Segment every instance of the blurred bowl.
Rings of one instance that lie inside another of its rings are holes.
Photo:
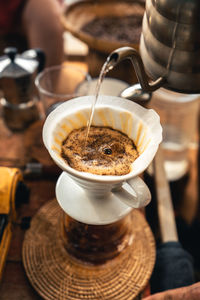
[[[125,82],[118,79],[112,78],[104,78],[104,79],[101,84],[99,91],[100,96],[101,95],[120,96],[122,92],[123,91],[130,86]],[[98,78],[95,78],[90,81],[89,85],[85,82],[79,85],[78,90],[77,88],[77,93],[82,94],[82,90],[83,92],[86,88],[87,90],[87,95],[95,95],[96,93]]]
[[[111,0],[109,1],[103,0],[99,1],[83,1],[77,2],[66,7],[63,14],[61,19],[65,29],[71,33],[74,36],[87,44],[91,48],[103,53],[109,53],[117,48],[125,46],[129,46],[138,49],[139,45],[138,30],[141,34],[142,20],[144,12],[144,1],[140,0],[136,1],[123,1]],[[126,22],[126,26],[122,21],[121,26],[128,30],[133,30],[133,42],[130,42],[130,40],[123,40],[114,39],[113,34],[110,38],[107,36],[105,37],[101,35],[97,36],[90,31],[90,33],[85,31],[84,28],[87,24],[97,19],[97,21],[109,17],[114,18],[119,16],[119,21],[123,20],[123,17],[127,18],[132,16],[134,22],[134,16],[137,18],[138,22],[129,25],[129,22]],[[135,38],[134,35],[134,30],[135,32]],[[129,28],[127,27],[132,26]]]

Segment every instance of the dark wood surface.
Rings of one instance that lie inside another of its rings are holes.
[[[28,204],[22,205],[21,209],[18,212],[18,217],[17,224],[14,224],[13,233],[11,244],[7,259],[6,265],[4,271],[3,278],[0,289],[0,299],[14,299],[18,300],[23,299],[40,299],[29,283],[23,268],[22,259],[22,247],[25,230],[21,228],[21,223],[24,217],[32,217],[43,203],[54,197],[54,182],[45,180],[28,182],[27,183],[31,190],[30,200]]]
[[[16,222],[13,227],[13,232],[11,244],[6,263],[0,288],[0,300],[20,300],[24,299],[29,300],[37,300],[41,299],[32,287],[29,282],[23,267],[22,258],[22,250],[23,240],[26,229],[23,229],[23,224],[24,218],[31,218],[43,204],[55,197],[55,187],[57,176],[49,178],[45,175],[36,179],[25,179],[25,183],[30,189],[30,197],[29,202],[20,206],[18,210],[18,217]],[[197,200],[197,189],[196,154],[196,150],[191,150],[191,175],[186,190],[181,207],[181,215],[189,222],[194,215],[196,210]],[[11,135],[6,140],[1,136],[0,144],[3,145],[9,144],[11,139],[15,140],[15,146],[13,146],[12,151],[7,151],[7,155],[3,151],[3,147],[1,147],[0,154],[5,155],[9,158],[15,159],[18,152],[23,153],[19,151],[22,146],[23,137],[24,133],[17,134],[8,133]],[[2,162],[4,165],[8,164],[8,161]]]
[[[43,204],[55,197],[55,184],[59,174],[58,170],[55,170],[55,176],[49,176],[48,172],[37,178],[25,178],[25,182],[30,190],[30,198],[28,203],[24,204],[22,203],[17,212],[17,220],[13,227],[12,239],[3,274],[2,282],[0,284],[0,300],[37,300],[41,299],[32,287],[29,282],[23,267],[22,258],[22,248],[25,231],[23,224],[24,220],[31,218]],[[27,154],[25,147],[24,138],[28,129],[20,133],[14,133],[7,129],[1,117],[0,122],[0,165],[12,167],[18,166],[23,167],[31,159]],[[189,180],[183,196],[181,205],[179,207],[179,213],[184,219],[189,224],[196,215],[198,203],[197,188],[197,149],[193,148],[190,153],[191,164]],[[44,146],[41,144],[41,151],[44,151]]]
[[[24,175],[24,181],[30,192],[29,200],[28,203],[21,203],[17,210],[17,219],[13,226],[13,230],[11,243],[7,257],[2,280],[0,284],[0,299],[5,300],[23,300],[21,299],[30,300],[41,299],[30,284],[24,270],[22,260],[22,248],[25,231],[31,218],[38,210],[41,206],[51,199],[55,198],[55,186],[58,174],[57,169],[55,169],[54,177],[48,172],[40,176],[32,178],[27,178]],[[0,166],[15,167],[19,167],[24,171],[25,164],[32,159],[27,153],[27,150],[25,146],[25,136],[29,129],[22,132],[14,133],[7,128],[1,117],[0,122]],[[41,140],[40,136],[42,132],[38,131],[38,140]],[[44,147],[41,143],[41,151],[45,151]]]
[[[33,289],[29,283],[24,270],[22,260],[22,248],[25,231],[23,224],[24,217],[32,217],[43,204],[54,197],[55,197],[55,181],[42,179],[43,180],[26,181],[27,186],[30,188],[30,198],[29,203],[21,205],[21,208],[18,209],[18,217],[16,222],[13,227],[13,231],[11,243],[7,258],[2,280],[0,287],[0,299],[9,300],[23,300],[21,299],[32,300],[41,299]]]

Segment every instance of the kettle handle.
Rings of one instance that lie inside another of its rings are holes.
[[[38,48],[35,48],[37,49],[33,49],[36,51],[37,59],[39,63],[38,69],[38,73],[42,71],[43,70],[45,66],[46,58],[44,51]]]

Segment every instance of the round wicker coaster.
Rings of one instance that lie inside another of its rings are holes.
[[[115,258],[101,265],[95,266],[83,263],[69,256],[64,247],[59,233],[61,212],[62,212],[56,200],[52,200],[42,207],[32,220],[30,229],[26,233],[23,245],[23,261],[26,273],[32,285],[39,294],[45,299],[52,300],[60,299],[75,300],[86,299],[121,300],[134,299],[146,286],[150,278],[153,268],[155,260],[155,248],[154,239],[150,229],[143,215],[138,210],[133,210],[134,223],[133,226],[133,243]]]

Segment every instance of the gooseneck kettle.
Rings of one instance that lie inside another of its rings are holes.
[[[161,87],[181,93],[192,94],[200,93],[200,0],[146,0],[146,7],[143,19],[140,43],[140,54],[135,49],[128,47],[124,47],[116,49],[109,55],[108,60],[110,64],[110,69],[124,59],[129,58],[132,62],[140,85],[143,91],[150,93]],[[131,99],[139,95],[139,90],[138,85],[124,91],[123,97]]]

